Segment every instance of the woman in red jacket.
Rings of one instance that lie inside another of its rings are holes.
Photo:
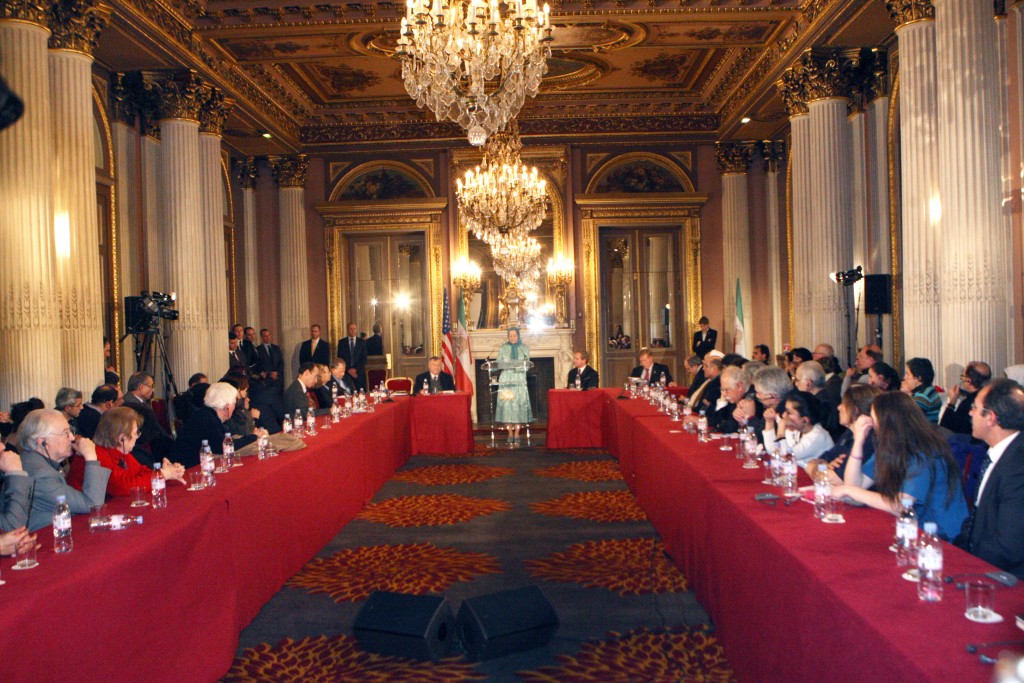
[[[150,489],[152,470],[140,464],[131,453],[139,434],[139,414],[131,408],[119,407],[107,410],[101,417],[94,436],[97,456],[100,463],[112,472],[107,485],[107,496],[129,496],[133,487],[141,486]],[[72,461],[67,481],[76,488],[80,488],[84,471],[84,460],[77,456]],[[161,470],[166,480],[184,480],[185,468],[164,458]]]

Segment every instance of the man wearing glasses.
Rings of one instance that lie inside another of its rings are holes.
[[[960,385],[949,388],[948,395],[948,402],[940,419],[939,425],[955,433],[971,435],[972,429],[971,409],[978,393],[991,380],[991,370],[987,363],[976,361],[971,361],[960,376]]]
[[[132,408],[143,418],[140,429],[141,433],[131,454],[143,465],[150,467],[155,463],[161,463],[163,458],[171,456],[175,440],[160,424],[151,404],[154,393],[154,378],[146,372],[137,372],[130,377],[127,384],[128,393],[124,396],[124,406]]]
[[[107,483],[111,472],[98,462],[95,447],[92,441],[83,437],[76,438],[72,435],[67,421],[59,411],[41,409],[30,412],[19,429],[19,445],[23,469],[33,478],[35,484],[28,524],[30,533],[50,525],[58,496],[64,496],[72,514],[88,513],[93,505],[104,503]],[[85,459],[85,470],[82,491],[77,490],[67,484],[59,465],[74,453],[80,454]]]

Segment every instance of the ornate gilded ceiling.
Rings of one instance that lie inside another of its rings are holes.
[[[639,131],[660,135],[716,139],[727,137],[763,138],[779,132],[786,114],[772,84],[800,51],[812,44],[834,42],[853,33],[863,47],[883,43],[893,31],[881,0],[555,0],[552,4],[555,43],[540,96],[525,105],[519,119],[524,136],[562,136],[625,135]],[[102,37],[96,54],[99,63],[113,70],[189,67],[226,90],[238,103],[225,132],[229,143],[248,153],[316,149],[339,143],[375,143],[463,137],[457,126],[437,123],[429,111],[419,110],[405,92],[394,47],[405,2],[386,1],[328,3],[312,0],[115,0],[115,19]],[[753,116],[754,122],[741,127],[740,116]],[[260,134],[272,132],[269,142]]]

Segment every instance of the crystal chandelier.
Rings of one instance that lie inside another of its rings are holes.
[[[535,289],[539,283],[542,245],[534,237],[524,237],[512,239],[504,239],[492,245],[492,259],[495,272],[506,282],[517,281],[524,291]]]
[[[508,238],[523,238],[542,223],[547,209],[546,181],[539,177],[536,166],[528,169],[522,162],[519,153],[521,146],[516,123],[513,119],[507,130],[494,135],[485,146],[482,165],[467,171],[463,179],[457,179],[457,195],[460,213],[467,228],[479,239],[491,245]]]
[[[402,20],[397,52],[402,61],[402,74],[407,91],[420,108],[428,105],[439,121],[454,120],[467,131],[470,144],[479,146],[517,115],[527,96],[536,96],[550,56],[551,31],[548,4],[539,11],[535,0],[407,0],[407,14]]]

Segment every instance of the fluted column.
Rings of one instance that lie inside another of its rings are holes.
[[[204,270],[206,282],[207,312],[208,359],[204,366],[212,376],[220,377],[228,371],[227,346],[227,333],[231,324],[228,303],[228,283],[224,234],[224,204],[222,166],[220,152],[224,122],[233,103],[215,88],[206,88],[200,114],[199,140],[202,228],[203,238],[205,245],[205,263]]]
[[[4,377],[0,384],[0,407],[38,395],[50,402],[62,383],[60,335],[53,333],[59,317],[54,259],[51,126],[47,44],[49,34],[46,14],[42,5],[31,0],[8,0],[0,5],[0,74],[24,103],[24,112],[20,120],[0,133],[0,314],[0,364]]]
[[[165,238],[160,248],[164,256],[166,287],[177,293],[178,321],[171,323],[174,332],[169,337],[168,354],[172,369],[180,379],[196,372],[209,372],[205,366],[208,355],[206,284],[203,266],[205,262],[205,244],[202,225],[198,117],[201,100],[201,82],[194,73],[174,74],[158,83],[161,97],[160,130],[161,140],[160,163],[162,218]]]
[[[309,300],[304,199],[304,186],[308,170],[308,162],[304,154],[288,157],[273,157],[269,159],[274,179],[279,188],[279,227],[281,238],[281,254],[280,258],[282,349],[288,359],[297,359],[295,349],[304,338],[309,324]]]
[[[810,145],[806,85],[802,70],[795,67],[786,71],[778,85],[786,105],[791,131],[791,164],[790,187],[791,244],[790,261],[792,265],[791,299],[793,308],[787,311],[792,330],[792,338],[787,340],[792,346],[813,345],[814,333],[811,314],[812,298],[809,264],[812,260],[815,231],[811,214],[814,199],[811,187],[811,167],[813,150]]]
[[[138,295],[146,286],[144,278],[145,268],[142,224],[140,163],[141,155],[141,139],[135,124],[136,120],[135,110],[129,99],[125,84],[124,74],[113,74],[111,81],[111,123],[114,159],[115,163],[116,221],[118,248],[118,262],[122,296]],[[134,363],[125,363],[126,369],[135,370]],[[123,329],[115,332],[119,335],[124,333]]]
[[[866,142],[868,197],[868,250],[863,264],[866,272],[876,274],[890,274],[892,269],[888,156],[889,105],[888,88],[888,65],[883,52],[875,52],[867,93],[868,101],[866,108]],[[869,316],[860,326],[866,331],[862,338],[865,342],[876,343],[876,332],[881,335],[883,352],[891,355],[892,316],[881,316],[881,328],[877,316]]]
[[[783,315],[787,308],[782,301],[782,274],[780,264],[780,256],[783,252],[782,247],[784,237],[779,218],[779,179],[780,163],[784,160],[785,150],[784,142],[767,140],[760,144],[761,155],[764,161],[765,181],[765,208],[767,216],[766,227],[767,231],[766,252],[768,256],[768,286],[766,290],[770,307],[769,313],[772,324],[771,348],[777,352],[782,349],[783,339]]]
[[[104,375],[97,350],[102,348],[103,329],[102,300],[103,292],[97,255],[99,250],[91,73],[95,45],[108,13],[98,10],[93,0],[61,0],[50,7],[49,78],[52,120],[54,228],[63,385],[88,391],[102,382]]]
[[[942,225],[940,295],[942,311],[942,358],[938,378],[947,384],[955,382],[965,363],[973,359],[987,360],[997,373],[1008,364],[1007,349],[1012,347],[1008,290],[1010,258],[1009,242],[1000,213],[1000,163],[998,69],[995,47],[997,40],[992,3],[969,0],[934,0],[938,90],[940,185]]]
[[[890,12],[898,25],[896,29],[900,53],[900,126],[901,202],[904,346],[909,357],[919,356],[938,361],[941,357],[942,322],[939,296],[941,244],[949,236],[943,236],[940,227],[938,121],[938,95],[936,66],[934,9],[929,0],[902,0],[889,3]]]
[[[867,157],[867,112],[862,98],[855,95],[851,101],[848,118],[851,146],[851,178],[850,182],[851,208],[851,266],[865,265],[869,242],[868,228],[869,202],[868,194],[869,188]],[[856,303],[861,300],[863,293],[863,280],[852,286],[851,291],[856,315]],[[859,347],[868,332],[865,325],[858,325],[858,338],[851,341],[851,349]]]
[[[246,320],[250,326],[260,329],[259,315],[260,309],[258,279],[258,219],[256,205],[256,185],[258,177],[258,169],[255,157],[249,156],[239,165],[239,176],[242,189],[244,231],[245,302]]]
[[[718,142],[716,146],[716,157],[722,184],[723,217],[722,234],[724,247],[723,258],[723,270],[726,328],[724,332],[725,348],[729,348],[745,357],[749,357],[749,348],[751,297],[750,238],[748,196],[748,175],[754,144],[749,142],[729,143]],[[741,292],[743,312],[742,325],[746,332],[741,339],[736,339],[734,329],[737,316],[737,281]]]

